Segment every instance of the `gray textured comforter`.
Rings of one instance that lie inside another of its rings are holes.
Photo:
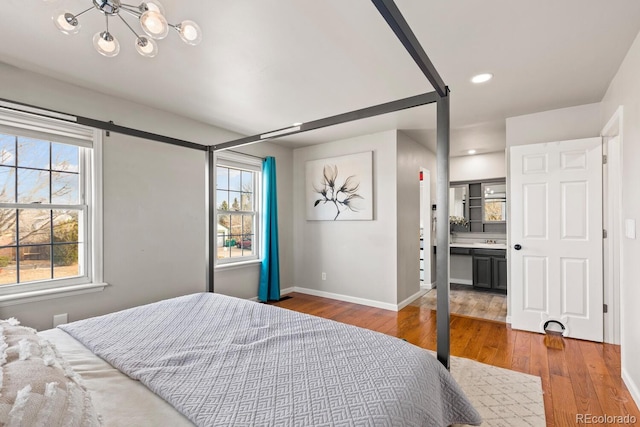
[[[132,378],[139,380],[199,426],[253,426],[263,425],[292,426],[345,425],[445,426],[454,423],[480,424],[480,417],[447,371],[427,351],[398,339],[364,329],[279,308],[216,294],[202,293],[177,298],[59,326],[96,354]]]

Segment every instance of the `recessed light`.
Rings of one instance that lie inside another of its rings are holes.
[[[470,150],[468,150],[468,154],[471,155],[475,154],[476,152],[476,150],[472,149]]]
[[[476,84],[487,82],[493,78],[493,74],[487,73],[482,73],[484,74],[479,74],[473,77],[472,76],[471,82],[475,83]]]
[[[292,126],[300,126],[304,123],[300,122],[295,122],[297,123],[293,123]]]

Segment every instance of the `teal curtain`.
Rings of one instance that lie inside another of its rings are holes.
[[[276,177],[276,165],[274,157],[267,157],[263,162],[263,212],[262,216],[263,232],[262,259],[258,299],[263,302],[280,299],[279,251],[278,250],[278,225],[277,202]]]

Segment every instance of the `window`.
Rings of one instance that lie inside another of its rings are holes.
[[[220,264],[259,259],[259,239],[260,217],[259,213],[262,164],[260,160],[232,153],[226,153],[217,155],[216,171],[217,240],[216,238],[217,263]]]
[[[0,300],[4,296],[102,281],[99,254],[95,247],[101,242],[99,190],[96,185],[99,178],[98,162],[100,134],[95,130],[56,120],[0,109]]]

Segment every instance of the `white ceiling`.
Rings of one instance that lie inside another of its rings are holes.
[[[91,0],[59,0],[57,4],[40,0],[5,0],[0,24],[0,61],[245,134],[256,134],[426,92],[433,90],[369,0],[208,0],[192,1],[162,0],[170,22],[192,19],[201,25],[205,39],[197,48],[184,45],[174,33],[158,43],[160,51],[156,59],[141,58],[134,50],[133,37],[121,22],[112,22],[111,31],[122,43],[119,57],[105,58],[96,53],[91,44],[93,34],[103,29],[103,17],[93,10],[81,17],[82,31],[70,37],[59,33],[50,20],[54,10],[62,8],[76,12],[91,6]],[[510,0],[395,0],[452,93],[452,155],[460,155],[470,147],[486,152],[504,149],[504,118],[512,116],[600,101],[640,27],[640,0],[541,0],[522,2]],[[285,138],[280,143],[294,147],[396,128],[429,147],[434,145],[435,107],[426,106]],[[489,83],[474,86],[468,79],[479,72],[492,72],[496,77]]]

